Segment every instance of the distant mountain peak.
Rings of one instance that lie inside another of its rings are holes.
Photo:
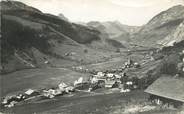
[[[65,17],[61,12],[58,16],[60,18],[66,21],[69,21],[69,19]]]

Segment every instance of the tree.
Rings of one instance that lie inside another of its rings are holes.
[[[84,53],[88,53],[88,50],[86,49],[84,49]]]
[[[116,51],[118,53],[120,53],[120,48],[117,48]]]

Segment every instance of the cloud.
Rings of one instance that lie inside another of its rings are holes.
[[[157,14],[175,5],[182,4],[184,4],[184,0],[18,0],[25,3],[36,8],[37,8],[45,13],[49,13],[57,15],[60,13],[64,14],[70,21],[76,22],[101,21],[112,21],[117,20],[124,24],[133,25],[142,25],[146,23],[153,17]]]
[[[160,4],[162,4],[174,2],[180,2],[180,3],[184,0],[109,0],[110,2],[114,4],[123,6],[128,7],[148,7]]]

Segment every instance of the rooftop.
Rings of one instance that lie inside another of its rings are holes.
[[[170,99],[176,100],[179,101],[184,102],[184,78],[176,78],[169,76],[163,76],[159,78],[145,90],[145,92],[151,94],[163,97]]]

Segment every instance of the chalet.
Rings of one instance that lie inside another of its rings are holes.
[[[116,81],[108,79],[106,80],[105,81],[105,88],[112,88],[113,86],[116,82]]]
[[[177,77],[165,76],[163,76],[159,78],[144,91],[149,94],[150,94],[150,100],[155,103],[158,104],[163,104],[172,105],[176,107],[181,106],[183,103],[184,105],[184,78],[179,77],[175,78]]]

